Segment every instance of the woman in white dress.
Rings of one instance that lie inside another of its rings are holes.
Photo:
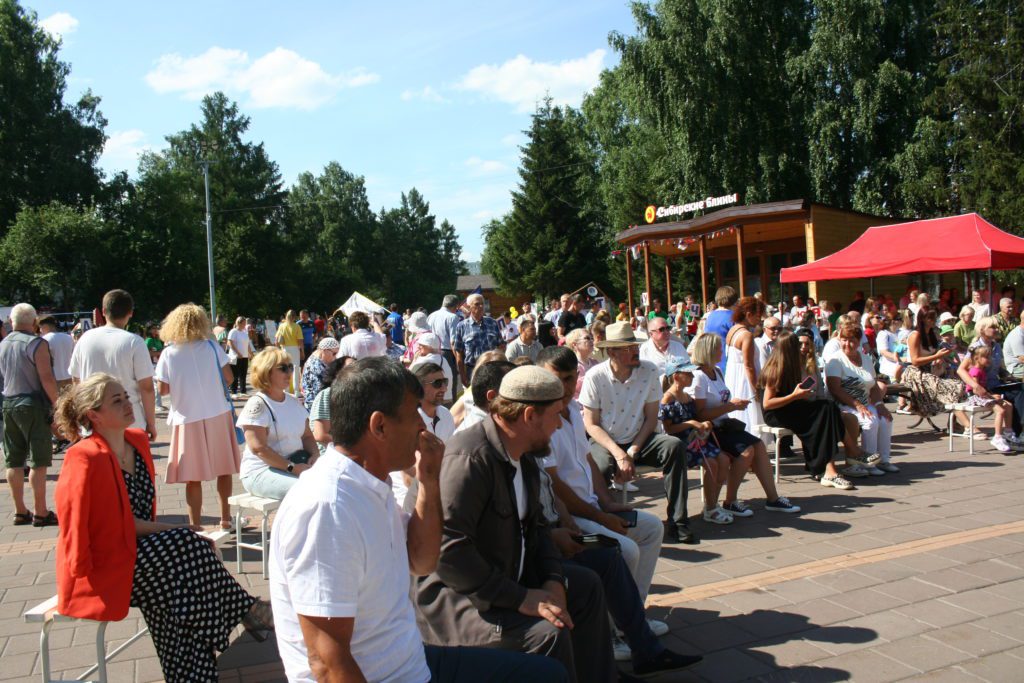
[[[725,382],[733,398],[750,401],[744,410],[735,412],[732,416],[743,422],[748,433],[758,435],[757,426],[764,423],[761,407],[756,395],[756,388],[760,372],[758,351],[754,342],[753,329],[759,325],[765,313],[765,303],[754,297],[743,297],[737,302],[733,315],[734,324],[726,336],[726,361]]]

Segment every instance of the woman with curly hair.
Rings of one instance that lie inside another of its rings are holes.
[[[198,533],[200,526],[157,522],[153,461],[146,432],[130,428],[135,418],[128,394],[113,376],[97,372],[64,394],[55,407],[55,423],[62,434],[74,443],[67,451],[55,491],[55,500],[61,523],[56,548],[57,607],[64,616],[114,622],[126,617],[130,605],[140,609],[150,632],[165,679],[171,683],[218,681],[217,653],[228,648],[230,635],[240,621],[259,641],[264,639],[263,632],[274,627],[270,604],[247,593],[227,571],[211,544]]]
[[[234,379],[227,354],[211,338],[211,323],[204,309],[194,303],[177,306],[162,323],[160,336],[167,345],[158,362],[155,374],[162,395],[170,395],[172,404],[168,419],[172,429],[166,483],[184,483],[190,523],[199,526],[202,520],[202,482],[216,480],[220,507],[220,528],[230,529],[232,525],[228,499],[232,492],[232,475],[238,472],[241,460],[226,388]]]

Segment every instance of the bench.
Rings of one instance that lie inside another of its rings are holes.
[[[238,573],[243,573],[242,556],[242,549],[258,550],[262,555],[262,571],[264,580],[268,578],[269,555],[268,548],[269,518],[270,513],[278,509],[282,501],[276,499],[266,498],[246,493],[231,496],[228,500],[229,504],[235,509],[234,526],[236,553],[236,566]],[[245,543],[242,539],[242,510],[251,510],[260,514],[261,518],[260,530],[261,534],[260,543]]]
[[[774,468],[774,482],[778,484],[780,477],[779,440],[783,437],[790,437],[794,436],[794,432],[784,427],[773,427],[766,424],[760,424],[755,427],[757,435],[769,435],[774,437],[773,450],[770,460]]]
[[[40,635],[40,664],[43,683],[58,683],[66,679],[52,679],[49,648],[49,636],[52,625],[57,622],[92,621],[87,619],[81,619],[60,614],[57,608],[58,596],[54,596],[26,611],[23,616],[26,623],[42,623]],[[97,683],[104,683],[108,681],[106,664],[131,645],[148,633],[148,628],[144,627],[108,654],[106,650],[105,633],[108,621],[98,621],[95,642],[97,662],[75,679],[83,682],[94,673],[98,674]],[[230,532],[223,530],[216,530],[199,534],[211,540],[218,550],[230,538]]]
[[[973,435],[975,430],[975,415],[985,416],[992,413],[993,409],[988,406],[980,406],[970,405],[966,403],[957,403],[953,404],[945,404],[945,409],[948,415],[948,434],[949,444],[948,448],[949,452],[953,452],[954,436],[954,412],[961,411],[967,414],[969,418],[969,425],[968,432],[965,433],[969,444],[969,454],[974,455],[974,445],[975,439]]]

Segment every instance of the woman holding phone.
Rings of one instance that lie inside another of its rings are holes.
[[[765,422],[771,426],[785,428],[794,432],[801,440],[807,469],[820,480],[821,485],[849,491],[855,487],[838,472],[834,464],[838,451],[838,442],[844,438],[844,428],[840,410],[834,401],[817,400],[817,391],[820,380],[816,373],[810,375],[801,360],[800,338],[789,332],[782,332],[775,341],[773,351],[763,369],[759,382],[759,390],[762,396]]]
[[[750,401],[746,399],[734,399],[717,365],[722,356],[722,340],[717,334],[705,333],[695,340],[691,359],[699,368],[694,375],[693,382],[687,391],[694,399],[697,420],[712,422],[714,439],[719,447],[733,459],[729,471],[723,509],[734,517],[748,517],[753,515],[753,510],[737,497],[739,487],[747,471],[752,468],[766,495],[765,510],[794,513],[801,509],[783,496],[778,495],[765,445],[761,439],[746,431],[742,422],[728,415],[733,412],[745,410]],[[706,505],[712,505],[715,501],[705,501]]]

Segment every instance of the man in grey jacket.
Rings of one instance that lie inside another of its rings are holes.
[[[546,450],[551,435],[560,424],[562,386],[555,377],[539,368],[525,365],[504,376],[489,418],[454,436],[447,445],[440,476],[443,528],[441,552],[436,571],[418,583],[416,602],[421,633],[427,644],[496,647],[550,656],[564,663],[574,681],[616,681],[618,674],[612,657],[610,629],[601,581],[594,572],[582,567],[563,564],[549,534],[538,499],[539,483],[538,466],[529,454]]]

